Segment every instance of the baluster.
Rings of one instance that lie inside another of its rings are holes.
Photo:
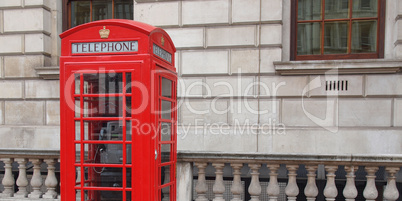
[[[14,189],[13,189],[15,181],[12,172],[12,164],[14,161],[14,159],[10,158],[1,158],[1,160],[5,165],[4,167],[5,171],[4,176],[2,182],[3,187],[4,185],[4,190],[0,195],[0,197],[4,198],[7,197],[13,197],[14,193]]]
[[[261,186],[259,180],[259,170],[261,166],[261,164],[249,164],[251,171],[252,169],[251,176],[251,182],[249,187],[248,190],[251,197],[250,201],[260,201],[259,196],[260,196],[262,191]]]
[[[364,199],[365,197],[366,199],[366,201],[374,201],[378,196],[378,192],[376,188],[375,181],[376,176],[375,175],[378,169],[378,167],[366,167],[365,169],[367,173],[367,177],[366,175],[367,181],[366,186],[363,192]]]
[[[297,196],[299,193],[299,189],[297,185],[296,178],[297,174],[296,172],[299,166],[297,165],[287,165],[288,175],[288,183],[285,189],[285,192],[289,201],[296,201]]]
[[[33,189],[33,192],[27,197],[32,198],[42,198],[42,194],[43,194],[40,189],[43,183],[40,170],[41,167],[39,166],[42,164],[43,160],[39,159],[31,159],[30,161],[34,164],[33,171],[33,175],[31,181],[31,185]]]
[[[213,192],[215,196],[214,197],[213,201],[224,201],[223,197],[224,191],[225,193],[225,188],[223,180],[223,173],[224,163],[212,163],[212,165],[216,170],[215,172],[216,176],[215,181],[213,187]]]
[[[162,201],[169,201],[170,199],[170,188],[166,188],[166,187],[162,189],[163,197]],[[170,181],[170,166],[165,166],[165,170],[164,172],[165,174],[164,179],[164,183],[169,183]]]
[[[318,189],[316,185],[315,178],[316,180],[316,175],[315,173],[318,167],[319,166],[306,166],[306,168],[308,172],[307,177],[308,175],[308,179],[307,184],[305,188],[304,192],[306,196],[308,201],[315,201],[316,197],[318,194]]]
[[[278,170],[280,166],[278,165],[267,165],[267,166],[270,170],[270,174],[269,172],[270,178],[269,183],[267,189],[267,193],[269,196],[269,201],[277,201],[280,192],[280,188],[277,179],[278,174],[277,171]]]
[[[354,166],[345,166],[345,171],[347,172],[346,176],[347,180],[343,192],[344,197],[346,198],[345,201],[355,201],[356,196],[357,198],[358,193],[357,189],[355,185],[355,170],[358,169]]]
[[[45,182],[46,188],[47,186],[47,191],[43,196],[43,198],[53,199],[57,198],[57,193],[55,190],[58,183],[57,179],[55,175],[55,166],[57,159],[46,159],[44,160],[48,166],[47,168],[48,172]]]
[[[23,158],[17,158],[16,161],[19,165],[18,167],[19,171],[19,174],[16,183],[18,187],[18,192],[13,196],[16,197],[21,198],[25,198],[28,196],[27,187],[29,183],[27,178],[26,169],[26,164],[28,161],[27,159]]]
[[[338,168],[338,166],[325,166],[326,171],[328,172],[327,175],[327,180],[326,185],[324,189],[324,196],[325,196],[327,201],[334,201],[338,193],[335,183],[335,177],[336,177],[335,173]]]
[[[241,171],[240,171],[243,165],[244,164],[238,163],[234,163],[230,165],[233,169],[233,183],[231,189],[231,191],[233,195],[233,199],[230,200],[233,201],[242,201],[241,196],[242,193],[244,192],[243,187],[241,183]]]
[[[195,163],[195,165],[198,169],[198,178],[195,190],[196,191],[198,196],[197,195],[196,201],[207,201],[209,200],[205,197],[208,189],[205,178],[205,170],[207,166],[207,163]]]
[[[395,175],[399,170],[401,168],[397,167],[387,167],[386,170],[388,174],[387,180],[387,184],[383,194],[385,199],[388,201],[394,201],[398,199],[399,197],[399,193],[397,188],[395,179],[396,179]]]

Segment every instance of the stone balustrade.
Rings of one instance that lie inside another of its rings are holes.
[[[348,201],[357,200],[384,200],[393,201],[398,199],[400,195],[402,179],[402,156],[398,155],[373,156],[363,155],[314,155],[302,154],[298,155],[278,154],[189,152],[180,151],[178,155],[177,174],[177,201],[188,201],[192,200],[199,201],[277,201],[286,200],[293,201],[302,199],[309,200],[325,200],[330,201],[339,199]],[[59,200],[58,191],[57,167],[59,152],[53,151],[0,150],[0,201],[13,200]]]
[[[371,156],[367,155],[310,155],[302,154],[298,155],[280,154],[251,154],[245,153],[179,152],[177,169],[178,189],[177,200],[214,201],[268,201],[323,200],[332,201],[336,199],[349,201],[360,200],[384,200],[393,201],[398,199],[401,191],[401,184],[397,189],[397,183],[402,182],[402,173],[400,169],[402,165],[402,155]],[[193,185],[193,190],[187,187]]]
[[[22,150],[0,149],[0,173],[4,170],[4,174],[0,174],[0,201],[13,200],[59,200],[57,190],[59,181],[56,176],[56,168],[59,158],[59,151],[50,151],[40,150],[36,151],[30,150]]]

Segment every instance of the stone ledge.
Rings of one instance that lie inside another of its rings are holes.
[[[0,151],[0,158],[27,158],[31,159],[36,158],[43,159],[48,158],[52,159],[56,158],[60,158],[60,151],[58,150],[40,150],[30,149],[26,149],[20,148],[22,149],[13,149],[1,148]]]
[[[59,78],[60,71],[58,65],[57,67],[53,66],[54,67],[41,67],[35,68],[36,72],[39,77],[44,79],[47,80],[58,80]]]
[[[383,166],[394,166],[398,167],[402,165],[402,154],[368,155],[340,154],[323,154],[319,155],[313,154],[270,154],[250,152],[251,153],[239,152],[200,152],[182,151],[178,151],[177,156],[177,160],[180,162],[213,162],[217,161],[222,162],[231,162],[236,161],[244,163],[265,163],[296,164],[331,164],[346,165],[350,164],[361,165],[378,165],[379,163]]]
[[[369,73],[367,74],[376,73],[397,73],[401,71],[402,67],[402,60],[373,59],[367,60],[330,60],[298,61],[278,62],[274,62],[275,70],[281,75],[304,75],[327,74],[358,74]]]

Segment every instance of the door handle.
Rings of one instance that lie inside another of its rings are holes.
[[[156,161],[158,157],[158,153],[156,149],[155,150],[155,159]]]

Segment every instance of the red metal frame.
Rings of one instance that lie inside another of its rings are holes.
[[[166,32],[161,29],[145,24],[128,20],[103,20],[81,25],[69,30],[60,35],[62,39],[62,55],[60,61],[60,88],[61,132],[61,200],[66,201],[76,200],[76,194],[80,194],[81,200],[101,200],[102,193],[107,191],[120,192],[122,200],[161,200],[163,187],[170,187],[170,201],[176,200],[176,160],[177,139],[176,134],[177,110],[176,89],[177,77],[174,61],[175,47]],[[138,40],[138,51],[126,53],[121,52],[73,54],[71,47],[72,42],[112,42]],[[116,86],[121,87],[121,91],[99,93],[84,93],[97,91],[103,82],[95,80],[84,80],[91,74],[106,76],[111,75],[122,75]],[[103,163],[99,153],[105,150],[101,147],[111,145],[122,148],[120,163]],[[121,122],[121,139],[102,139],[102,129],[106,122]],[[121,178],[121,186],[103,186],[102,176],[103,170],[117,170]],[[161,135],[161,122],[167,122],[171,124],[171,140],[162,142]],[[161,119],[161,100],[171,102],[170,119]],[[171,97],[162,97],[162,78],[171,80]],[[162,154],[161,146],[165,144],[170,145],[170,160],[163,164],[161,160]],[[163,179],[162,167],[170,167],[169,183],[161,184]],[[92,114],[86,111],[91,110],[113,111],[120,115],[102,116],[98,111]],[[111,31],[108,39],[100,39],[99,32],[104,26]],[[108,102],[108,106],[103,106],[98,100],[103,98],[114,101]],[[155,55],[153,49],[155,44],[164,55]],[[81,170],[80,178],[77,180],[76,168]],[[131,103],[130,113],[125,111],[129,103],[129,99]],[[131,92],[125,90],[126,86],[131,87]],[[156,128],[145,132],[145,128]],[[155,161],[155,150],[158,156]],[[131,141],[128,137],[131,132]]]

